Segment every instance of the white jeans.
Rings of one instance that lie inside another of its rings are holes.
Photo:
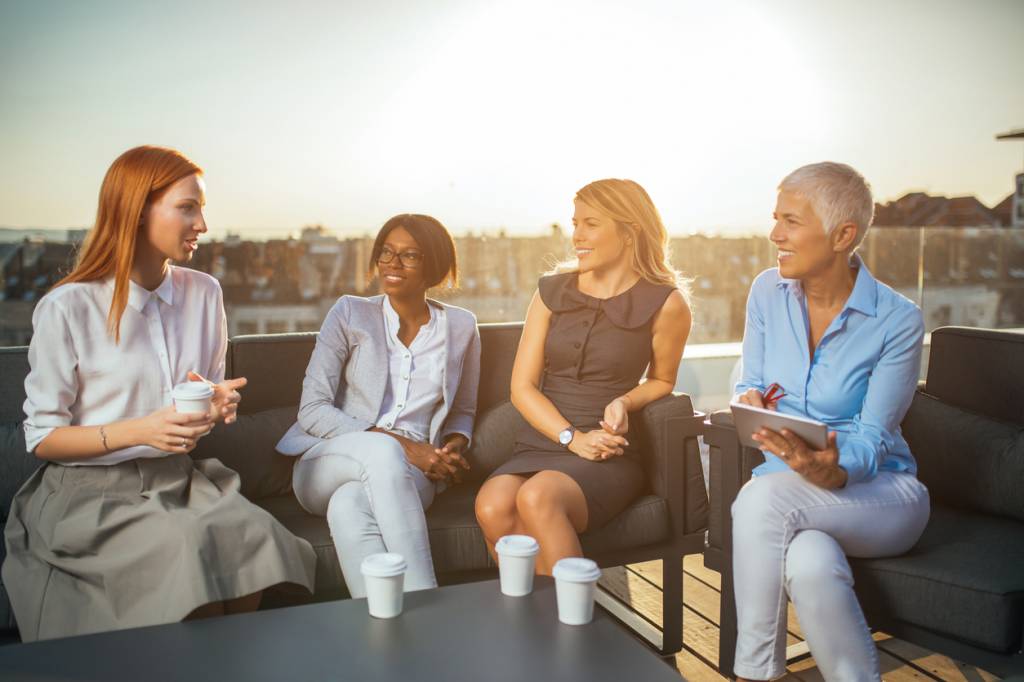
[[[738,637],[734,669],[736,676],[765,681],[785,674],[787,594],[792,601],[815,662],[827,681],[880,680],[877,651],[853,588],[852,572],[845,556],[878,557],[902,554],[914,545],[926,526],[930,509],[927,489],[912,474],[883,472],[870,481],[830,491],[811,484],[794,471],[756,476],[742,488],[732,507],[734,584],[738,622]]]
[[[437,587],[431,555],[424,511],[433,501],[435,486],[421,471],[407,461],[402,445],[390,435],[374,432],[354,432],[326,440],[307,451],[295,465],[293,476],[293,488],[298,501],[307,512],[326,517],[344,577],[351,595],[357,598],[365,597],[366,593],[360,566],[365,556],[380,552],[394,552],[403,555],[408,565],[404,584],[406,592]]]

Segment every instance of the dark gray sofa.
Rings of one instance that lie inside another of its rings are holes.
[[[1024,504],[1024,333],[947,326],[932,333],[927,378],[916,394],[901,427],[919,465],[919,477],[929,488],[932,512],[924,534],[911,552],[893,558],[851,560],[858,597],[872,627],[1001,675],[1024,672]],[[711,447],[710,475],[711,517],[705,563],[722,574],[720,668],[724,675],[731,672],[736,639],[736,620],[732,584],[730,506],[754,466],[764,461],[760,451],[739,446],[729,412],[714,413],[705,437]]]
[[[667,654],[680,650],[682,642],[682,556],[702,551],[708,510],[696,438],[703,431],[703,415],[694,413],[688,396],[673,394],[646,407],[633,423],[630,436],[640,439],[650,487],[645,494],[605,527],[583,536],[584,551],[605,567],[663,558],[665,636],[659,648]],[[228,377],[247,376],[238,424],[218,427],[192,453],[195,458],[216,457],[240,473],[243,494],[275,515],[291,531],[313,543],[318,559],[314,601],[348,596],[325,521],[302,511],[290,490],[292,460],[273,452],[274,444],[295,419],[303,375],[317,335],[310,333],[236,337],[230,341],[227,362]],[[492,577],[496,574],[473,513],[474,495],[485,477],[511,454],[514,432],[522,420],[509,401],[511,368],[522,324],[481,325],[482,375],[473,448],[468,456],[474,468],[468,480],[437,497],[427,516],[437,577],[444,584]],[[4,428],[0,461],[0,515],[5,522],[13,493],[38,465],[36,458],[25,453],[21,428],[24,378],[28,370],[25,348],[0,349],[0,427]],[[0,592],[0,637],[17,638],[6,595]],[[265,608],[303,600],[291,594],[267,593]]]

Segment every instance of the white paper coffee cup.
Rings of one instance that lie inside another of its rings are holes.
[[[601,577],[601,572],[595,561],[583,558],[565,558],[557,561],[552,571],[556,582],[556,597],[560,622],[571,625],[581,625],[589,623],[592,619],[597,580]]]
[[[400,614],[403,608],[404,576],[408,565],[400,553],[378,553],[367,556],[361,564],[361,571],[364,579],[369,613],[373,617],[385,619],[393,618]]]
[[[206,414],[210,411],[211,400],[215,390],[206,382],[194,381],[189,381],[177,384],[173,389],[172,393],[175,409],[178,413],[199,413]]]
[[[539,550],[539,544],[533,537],[525,535],[507,535],[500,538],[495,545],[495,551],[499,558],[499,568],[501,592],[509,596],[524,596],[532,593],[535,562],[535,558]]]

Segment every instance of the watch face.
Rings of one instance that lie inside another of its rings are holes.
[[[568,445],[572,441],[573,435],[573,429],[565,429],[559,433],[559,440],[562,445]]]

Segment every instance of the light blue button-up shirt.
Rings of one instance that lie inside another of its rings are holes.
[[[832,321],[811,357],[809,345],[809,321],[806,302],[799,280],[783,279],[776,268],[764,271],[753,282],[747,304],[747,315],[743,343],[742,376],[735,389],[738,394],[752,387],[763,392],[773,381],[783,387],[786,394],[777,404],[778,412],[810,417],[824,423],[838,435],[839,463],[848,473],[847,485],[870,480],[880,471],[916,472],[916,464],[899,426],[912,400],[919,374],[924,328],[920,309],[911,301],[876,280],[856,254],[852,263],[859,267],[854,288],[840,313]],[[753,470],[756,475],[788,470],[786,462],[766,451],[766,462]]]

